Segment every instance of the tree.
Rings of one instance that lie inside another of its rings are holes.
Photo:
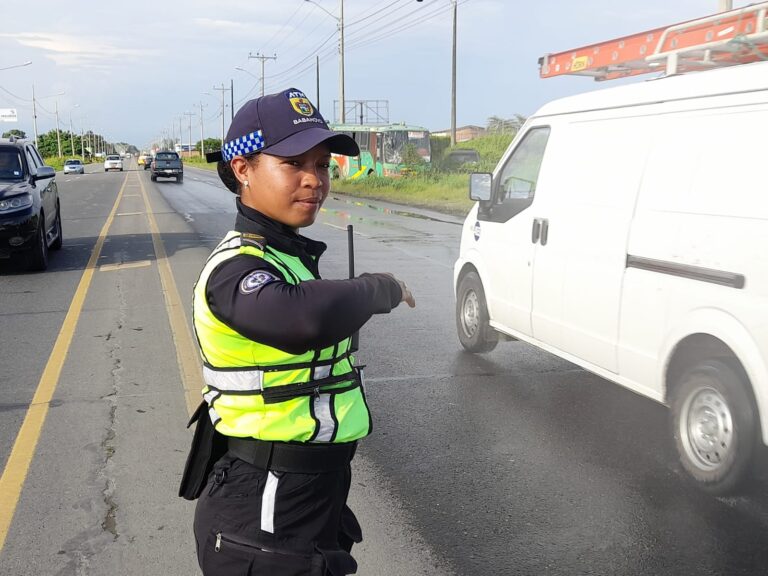
[[[17,129],[12,129],[8,131],[3,133],[2,136],[4,138],[8,138],[12,136],[16,137],[17,138],[24,139],[27,137],[25,132],[21,130]]]
[[[205,138],[205,149],[208,154],[213,151],[217,151],[221,149],[221,139],[217,138]],[[195,149],[198,153],[201,151],[200,141],[196,142]]]
[[[522,126],[526,120],[526,117],[520,114],[514,114],[513,118],[507,119],[496,116],[490,117],[487,122],[487,131],[492,134],[515,134]]]

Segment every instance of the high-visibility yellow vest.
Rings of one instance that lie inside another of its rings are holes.
[[[203,395],[208,404],[211,420],[218,431],[227,436],[256,438],[262,440],[337,443],[348,442],[367,436],[371,430],[371,420],[362,385],[362,371],[354,366],[349,337],[332,346],[295,355],[246,338],[216,318],[208,306],[206,291],[209,275],[227,259],[244,254],[260,257],[281,272],[285,280],[292,284],[315,279],[299,258],[276,250],[248,234],[230,231],[209,257],[194,288],[193,322],[202,359],[205,384]]]

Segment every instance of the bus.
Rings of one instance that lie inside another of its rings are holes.
[[[401,176],[409,169],[404,162],[403,156],[407,146],[411,145],[426,166],[431,161],[430,134],[428,130],[422,127],[402,123],[382,125],[328,124],[332,130],[345,133],[354,139],[360,147],[360,156],[350,157],[333,154],[330,171],[332,179],[357,179],[373,175],[382,176]]]

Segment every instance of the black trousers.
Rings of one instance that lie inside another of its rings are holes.
[[[197,504],[194,523],[198,560],[204,576],[244,576],[249,575],[290,576],[342,576],[356,573],[357,565],[350,552],[353,543],[362,541],[361,529],[353,513],[346,505],[351,479],[351,466],[331,472],[304,474],[263,470],[228,453],[215,464]]]

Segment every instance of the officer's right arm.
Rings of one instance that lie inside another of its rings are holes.
[[[208,280],[207,295],[210,309],[217,318],[244,336],[295,355],[310,349],[330,346],[352,335],[374,314],[389,312],[403,300],[403,292],[399,282],[389,274],[363,274],[359,277],[347,280],[313,280],[294,285],[286,282],[279,271],[268,263],[252,256],[230,258],[213,272]]]

